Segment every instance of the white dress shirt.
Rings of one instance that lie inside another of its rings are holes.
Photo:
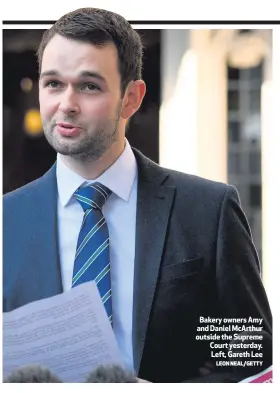
[[[102,209],[108,226],[110,242],[110,256],[112,303],[114,326],[114,332],[126,367],[133,370],[132,327],[133,293],[134,262],[135,252],[136,212],[138,177],[136,159],[127,140],[124,151],[114,164],[109,168],[98,178],[93,181],[99,182],[110,189],[112,193]],[[57,158],[58,212],[58,237],[63,290],[66,291],[71,289],[74,260],[78,237],[84,214],[81,205],[73,196],[76,189],[85,183],[93,183],[74,172],[64,164],[58,153]]]

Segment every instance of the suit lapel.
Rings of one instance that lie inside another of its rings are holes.
[[[36,230],[32,235],[32,257],[39,275],[45,279],[41,281],[39,291],[42,298],[53,296],[62,292],[62,285],[58,247],[57,220],[57,194],[56,171],[56,165],[54,165],[44,176],[37,181],[36,193],[34,193],[34,201],[31,213],[30,222],[36,223]]]
[[[134,366],[137,373],[138,373],[142,356],[152,303],[158,275],[171,208],[174,196],[175,187],[168,186],[164,186],[163,183],[168,176],[163,168],[161,168],[146,158],[140,153],[133,149],[138,165],[138,189],[137,206],[136,229],[134,280],[133,315],[133,334]]]

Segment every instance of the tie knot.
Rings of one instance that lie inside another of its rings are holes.
[[[79,188],[74,194],[74,196],[78,201],[81,205],[84,211],[85,211],[90,208],[90,209],[93,208],[101,210],[103,205],[104,205],[111,193],[111,191],[106,187],[98,182],[96,182],[85,187]]]

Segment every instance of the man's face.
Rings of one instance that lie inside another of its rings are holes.
[[[42,59],[39,92],[40,110],[45,136],[52,147],[61,154],[81,160],[96,160],[101,157],[108,148],[120,137],[118,128],[122,103],[121,96],[121,82],[118,67],[118,57],[116,47],[111,43],[102,48],[86,43],[67,39],[57,34],[51,40],[46,47]]]

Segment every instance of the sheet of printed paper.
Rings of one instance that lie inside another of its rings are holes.
[[[83,382],[89,373],[98,365],[115,364],[123,366],[118,346],[97,288],[93,281],[78,286],[59,295],[33,302],[10,312],[3,314],[3,374],[4,378],[14,370],[22,366],[34,364],[43,366],[48,368],[65,382]]]

